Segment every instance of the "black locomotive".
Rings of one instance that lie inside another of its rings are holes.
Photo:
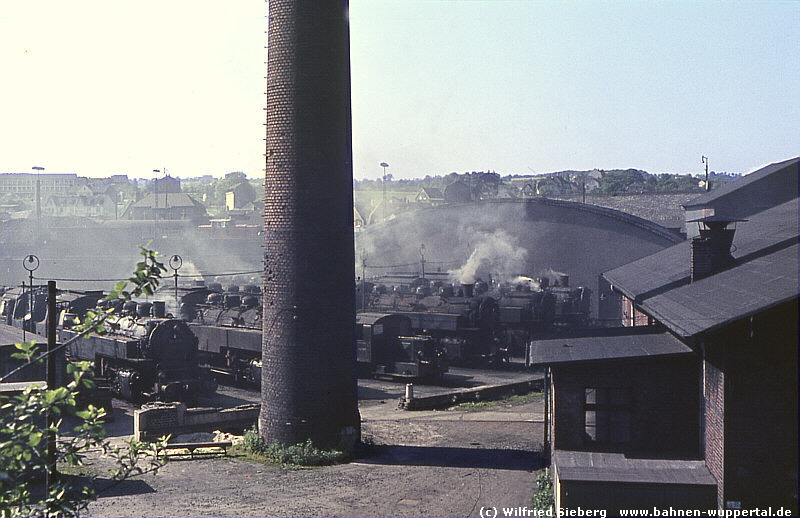
[[[219,286],[210,286],[185,293],[181,299],[181,315],[191,320],[188,324],[199,340],[199,356],[201,363],[208,366],[213,373],[225,375],[237,381],[261,383],[262,322],[260,294],[256,286],[232,287],[224,293],[218,292]],[[447,361],[439,342],[432,336],[414,335],[408,316],[369,323],[370,319],[379,320],[387,315],[357,316],[356,331],[359,337],[358,346],[359,371],[362,376],[383,375],[399,378],[421,378],[438,377],[447,371]]]
[[[68,357],[73,360],[89,360],[94,362],[96,376],[108,379],[113,392],[122,398],[134,401],[160,400],[165,401],[190,401],[201,395],[212,393],[217,386],[205,368],[200,367],[198,360],[198,340],[183,320],[167,317],[163,311],[163,303],[127,303],[122,315],[108,319],[105,324],[107,334],[90,334],[76,339],[68,347]],[[78,333],[65,325],[60,332],[62,342],[74,338]]]
[[[562,328],[584,327],[590,325],[590,290],[583,287],[572,288],[568,286],[568,276],[561,274],[551,283],[547,277],[536,279],[520,276],[517,280],[497,285],[479,280],[473,283],[456,286],[433,280],[411,277],[408,284],[390,287],[379,283],[369,286],[371,293],[363,297],[365,311],[378,311],[403,314],[411,318],[413,331],[433,335],[447,348],[449,360],[454,363],[493,363],[506,361],[512,351],[521,354],[527,341],[536,333]]]
[[[67,360],[94,362],[94,375],[99,382],[109,385],[115,396],[134,401],[160,400],[169,401],[191,401],[199,395],[214,391],[216,387],[207,370],[198,365],[198,341],[185,322],[166,316],[164,302],[128,302],[117,308],[117,314],[106,320],[106,334],[91,334],[77,338],[78,333],[71,326],[79,320],[103,298],[102,291],[88,292],[60,292],[56,301],[58,338],[61,343],[74,338],[67,348]],[[0,311],[4,323],[46,336],[47,306],[47,295],[42,286],[24,290],[13,288],[5,291],[0,299]]]

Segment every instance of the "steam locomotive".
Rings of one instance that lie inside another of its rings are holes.
[[[206,369],[199,367],[197,339],[184,322],[167,316],[163,302],[126,302],[115,315],[104,322],[107,334],[91,334],[81,337],[71,326],[84,316],[87,310],[95,308],[102,296],[102,292],[73,293],[61,292],[56,304],[58,311],[58,338],[61,343],[75,339],[67,348],[68,360],[94,361],[96,379],[106,381],[115,395],[133,401],[161,400],[168,401],[191,401],[199,395],[215,391],[216,385]],[[7,290],[0,299],[0,313],[7,324],[45,335],[47,318],[46,293],[41,287],[23,291],[16,289]]]
[[[216,385],[206,369],[200,367],[198,360],[198,340],[184,321],[166,316],[164,302],[125,302],[120,315],[109,318],[105,323],[107,334],[91,334],[78,338],[68,346],[68,354],[71,359],[94,361],[96,375],[110,380],[112,391],[121,398],[136,401],[160,400],[165,401],[191,401],[200,395],[212,393],[216,390]],[[78,334],[66,322],[59,333],[63,343]]]
[[[408,284],[392,287],[377,283],[363,288],[371,291],[363,300],[366,311],[398,312],[410,317],[413,331],[427,333],[441,340],[446,347],[452,363],[499,362],[505,361],[510,353],[522,351],[526,342],[536,333],[566,327],[583,327],[589,325],[591,291],[585,287],[570,288],[567,275],[560,274],[552,283],[547,277],[536,279],[521,276],[510,282],[492,285],[479,279],[472,283],[456,287],[439,280],[410,277]]]
[[[199,357],[202,364],[209,366],[212,373],[228,376],[238,381],[261,383],[261,366],[262,338],[260,292],[256,286],[246,286],[240,291],[237,286],[223,295],[220,285],[210,284],[208,288],[201,288],[190,291],[181,298],[181,314],[198,339]]]
[[[261,383],[262,324],[261,307],[258,288],[253,286],[230,289],[225,293],[217,292],[218,286],[209,285],[209,287],[190,291],[181,298],[181,313],[199,341],[199,355],[201,363],[208,365],[212,372],[228,376],[237,381]],[[398,378],[438,378],[447,371],[447,362],[439,343],[431,336],[413,335],[408,317],[391,318],[387,315],[358,315],[356,325],[359,373],[363,376],[383,375]]]

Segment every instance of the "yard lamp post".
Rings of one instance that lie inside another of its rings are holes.
[[[389,167],[389,164],[385,162],[381,162],[380,165],[383,169],[382,184],[383,194],[382,198],[383,212],[383,221],[387,220],[386,219],[386,183],[387,179],[386,168]]]
[[[37,228],[37,240],[40,236],[41,226],[41,195],[40,172],[46,169],[40,166],[33,166],[32,169],[36,171],[36,186],[35,190],[36,198],[36,206]]]
[[[29,273],[29,292],[28,311],[23,320],[23,341],[25,341],[25,335],[26,327],[32,325],[33,317],[34,292],[33,289],[33,273],[39,266],[39,260],[36,255],[30,254],[23,261],[23,266]]]
[[[174,290],[176,307],[176,311],[173,315],[180,316],[180,306],[178,296],[178,271],[182,265],[182,259],[180,255],[174,254],[169,260],[169,264],[170,268],[174,270]]]

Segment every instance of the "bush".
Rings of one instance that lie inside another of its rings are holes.
[[[256,428],[254,427],[245,431],[243,446],[245,450],[255,455],[262,456],[271,462],[279,464],[299,466],[313,466],[328,465],[343,461],[345,457],[345,453],[334,450],[321,450],[315,447],[310,439],[303,443],[290,446],[279,444],[267,444]]]
[[[533,509],[542,510],[548,510],[553,508],[554,504],[554,497],[552,479],[549,472],[549,469],[545,469],[538,474],[536,480],[536,488],[531,501]]]

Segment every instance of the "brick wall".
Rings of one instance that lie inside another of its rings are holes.
[[[579,365],[553,367],[555,390],[554,448],[558,449],[579,450],[602,449],[585,441],[585,387],[628,388],[631,394],[631,439],[629,444],[611,448],[605,446],[604,450],[661,452],[699,457],[698,416],[699,389],[697,371],[697,359],[694,355],[678,358],[659,358],[637,361],[596,362]]]
[[[724,448],[724,480],[720,487],[720,505],[730,501],[741,502],[741,509],[786,507],[797,513],[798,426],[797,367],[798,363],[797,300],[731,326],[708,338],[720,351],[724,351],[724,440],[714,437],[715,443],[706,445],[708,467],[718,464],[718,448]],[[717,435],[716,415],[707,409],[707,421],[714,423],[712,430]]]
[[[724,385],[725,381],[723,357],[721,351],[717,348],[707,347],[703,361],[703,395],[702,406],[703,454],[710,472],[718,480],[718,505],[722,508],[724,501],[724,416],[725,394]]]

